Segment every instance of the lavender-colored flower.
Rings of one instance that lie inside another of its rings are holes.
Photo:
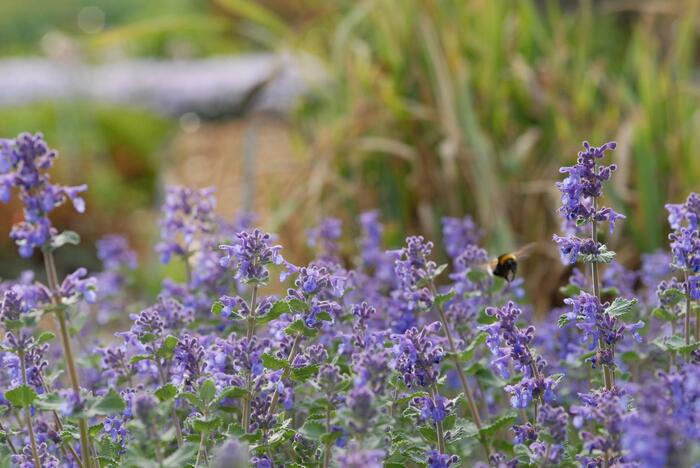
[[[694,230],[698,230],[700,222],[700,194],[692,192],[694,193],[690,193],[685,203],[681,204],[668,204],[665,206],[668,212],[669,212],[668,219],[670,225],[673,230],[680,230],[682,226],[687,226]]]
[[[563,181],[556,184],[561,192],[562,206],[559,211],[565,219],[581,222],[600,221],[606,221],[610,222],[612,232],[616,219],[625,217],[608,208],[601,208],[594,212],[592,206],[585,201],[602,196],[602,182],[609,180],[613,171],[617,169],[616,164],[607,165],[598,165],[598,160],[604,157],[605,152],[616,147],[616,142],[609,142],[599,147],[595,147],[584,141],[584,150],[578,153],[577,164],[571,167],[560,167],[560,172],[568,175]]]
[[[454,401],[448,399],[440,395],[436,395],[435,398],[428,396],[414,398],[412,402],[421,412],[421,418],[426,421],[430,421],[433,423],[442,422],[453,411],[455,406]]]
[[[383,461],[385,454],[384,450],[362,450],[356,442],[351,442],[343,454],[338,456],[339,465],[345,468],[381,468],[383,465]]]
[[[308,242],[309,246],[318,249],[318,258],[325,261],[339,263],[339,247],[338,242],[342,234],[342,222],[338,219],[330,217],[323,219],[319,225],[308,232]]]
[[[18,468],[35,468],[36,466],[31,446],[28,442],[22,449],[21,452],[15,455],[12,455],[12,464]],[[39,459],[39,465],[43,468],[59,468],[61,465],[58,459],[48,452],[48,448],[46,443],[39,443],[37,446],[37,451]]]
[[[199,238],[213,233],[215,229],[216,223],[214,212],[216,201],[213,188],[208,188],[197,190],[179,186],[171,186],[166,189],[166,199],[162,208],[163,218],[160,223],[161,229],[161,241],[156,247],[156,251],[160,254],[162,263],[168,263],[173,255],[188,257],[195,249],[196,242]]]
[[[154,396],[148,393],[138,393],[132,400],[132,409],[134,416],[147,426],[151,424],[151,421],[158,403]]]
[[[431,450],[427,452],[427,460],[426,460],[428,468],[449,468],[458,465],[460,462],[460,458],[456,455],[442,454],[435,450]]]
[[[573,426],[580,430],[580,436],[583,441],[584,454],[578,456],[579,461],[586,466],[602,466],[604,457],[610,465],[621,461],[621,449],[620,438],[625,410],[623,398],[624,393],[618,386],[610,390],[602,389],[586,394],[578,394],[583,405],[573,405],[570,410],[573,415]],[[587,431],[584,427],[586,423],[592,424],[594,429],[599,428],[603,430]]]
[[[258,229],[252,231],[243,231],[236,234],[236,239],[234,245],[221,245],[220,249],[224,250],[227,254],[219,260],[222,266],[232,266],[236,271],[235,277],[244,283],[265,284],[269,279],[269,272],[266,266],[270,264],[281,264],[283,260],[280,254],[281,246],[271,246],[271,240],[272,236]]]
[[[124,236],[116,234],[110,234],[98,240],[96,244],[97,248],[97,256],[102,263],[105,270],[116,271],[124,269],[135,269],[138,264],[138,260],[136,252],[130,248],[128,241]]]
[[[248,466],[248,456],[249,450],[247,446],[241,442],[235,439],[228,439],[216,452],[214,458],[214,468],[233,468]]]
[[[671,241],[671,249],[673,257],[673,267],[692,273],[696,273],[700,272],[700,231],[687,227],[682,227],[668,236]]]
[[[524,444],[528,445],[532,442],[537,441],[537,429],[530,423],[528,422],[522,425],[515,425],[511,427],[515,435],[514,438],[514,444]]]
[[[456,259],[467,247],[478,244],[482,236],[482,232],[478,227],[471,216],[466,216],[462,218],[442,217],[442,225],[443,243],[446,251],[451,258]]]
[[[430,335],[436,335],[441,327],[440,322],[434,322],[421,329],[411,328],[401,335],[393,335],[392,340],[396,343],[394,347],[395,363],[396,370],[400,372],[403,381],[409,387],[416,385],[423,387],[430,387],[436,383],[439,375],[439,364],[443,359],[445,354],[441,346],[435,344]]]
[[[575,236],[562,237],[553,234],[553,239],[559,247],[562,262],[565,264],[575,264],[577,261],[580,255],[598,255],[601,250],[601,244],[590,239],[582,239]]]
[[[76,271],[66,276],[59,288],[60,294],[64,303],[70,304],[82,299],[89,303],[94,303],[97,298],[97,279],[93,277],[87,277],[87,270],[84,268],[78,268]]]
[[[10,236],[19,247],[19,252],[22,257],[30,257],[35,248],[41,248],[47,245],[56,231],[49,218],[49,214],[69,200],[80,214],[85,211],[85,203],[79,194],[87,189],[86,185],[69,187],[52,184],[48,173],[57,155],[56,151],[49,149],[41,134],[22,133],[15,140],[0,140],[0,201],[6,204],[10,200],[13,188],[17,189],[24,208],[24,221],[13,226]]]
[[[197,336],[189,334],[186,334],[180,338],[174,352],[174,357],[175,371],[173,375],[173,379],[176,384],[182,382],[188,387],[193,386],[201,376],[204,366],[205,350]]]

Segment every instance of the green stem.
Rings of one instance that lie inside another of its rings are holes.
[[[25,422],[28,432],[30,440],[31,448],[34,464],[36,468],[41,468],[41,466],[36,441],[31,419],[31,411],[30,407],[24,408]],[[18,352],[20,363],[23,385],[27,386],[26,364],[23,350],[19,350]]]
[[[53,255],[50,250],[46,249],[43,252],[45,267],[53,304],[56,310],[55,314],[58,321],[64,355],[73,391],[79,399],[80,397],[80,383],[73,354],[71,342],[64,310],[62,306],[58,284],[58,276]],[[80,435],[81,454],[83,462],[82,465],[87,468],[92,468],[92,462],[89,451],[89,438],[86,418],[80,418],[78,422]]]
[[[323,466],[325,468],[330,467],[332,442],[328,439],[325,443],[324,459]],[[326,407],[326,433],[330,435],[331,429],[331,411],[330,407]]]
[[[8,445],[8,446],[14,455],[17,455],[17,451],[13,443],[9,434],[0,421],[0,431],[3,431],[6,435],[6,441]]]
[[[686,287],[686,303],[684,327],[685,343],[686,346],[690,345],[691,339],[691,310],[690,287],[689,280],[687,271],[684,270],[684,276]]]
[[[246,377],[246,395],[244,398],[244,405],[242,415],[242,421],[241,423],[244,431],[248,432],[249,421],[251,409],[252,391],[252,377],[249,372]],[[246,335],[249,343],[250,343],[255,331],[255,327],[257,299],[258,285],[255,284],[252,291],[252,295],[249,309],[250,313],[247,322],[247,328]]]
[[[599,286],[599,275],[598,264],[594,258],[591,264],[592,288],[594,294],[599,301],[601,297]],[[612,370],[607,364],[603,364],[602,366],[605,388],[609,390],[612,389],[614,376]],[[594,196],[593,201],[593,208],[594,218],[591,222],[591,237],[596,246],[598,242],[597,221],[594,219],[597,212],[597,200]],[[601,351],[605,351],[606,349],[605,345],[602,339],[599,339],[599,347]]]
[[[181,447],[183,443],[183,439],[182,430],[175,406],[174,400],[171,406],[171,418],[176,431],[176,439],[179,447]],[[162,365],[159,358],[155,358],[155,360],[158,370],[161,381],[161,385],[166,385],[168,382],[168,380]]]
[[[478,409],[475,403],[474,396],[465,374],[458,356],[458,350],[454,342],[443,307],[438,304],[437,309],[442,326],[445,331],[453,363],[458,375],[473,421],[479,431],[482,427],[482,423]],[[492,452],[490,445],[481,436],[479,439],[489,458]],[[429,284],[431,291],[434,296],[438,294],[433,279]]]
[[[436,421],[436,431],[437,435],[438,449],[439,453],[444,454],[445,452],[445,446],[444,431],[442,421]],[[434,384],[431,388],[431,394],[433,401],[437,403],[437,390]]]
[[[297,334],[294,339],[287,361],[291,366],[292,360],[296,357],[301,340],[302,336],[299,334]],[[277,387],[274,392],[268,409],[267,416],[269,418],[273,415],[277,404],[279,399],[279,392]],[[289,367],[286,367],[282,375],[281,379],[285,379],[288,378],[289,372]]]

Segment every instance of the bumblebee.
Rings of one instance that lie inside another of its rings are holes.
[[[488,266],[491,274],[504,278],[508,282],[512,282],[516,276],[518,268],[518,260],[526,257],[534,244],[529,244],[514,252],[504,253],[491,260]]]

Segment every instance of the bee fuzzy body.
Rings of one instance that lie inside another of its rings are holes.
[[[492,266],[492,274],[503,278],[510,282],[514,280],[517,273],[518,265],[516,256],[511,253],[505,253],[496,258]]]

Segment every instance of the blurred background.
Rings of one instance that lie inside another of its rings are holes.
[[[12,137],[22,131],[41,131],[62,156],[53,177],[67,184],[89,183],[88,212],[83,217],[61,208],[54,224],[82,233],[82,249],[71,249],[59,262],[68,268],[80,264],[96,265],[94,241],[107,232],[125,232],[143,256],[146,284],[156,289],[165,272],[151,251],[158,234],[156,222],[165,184],[177,183],[198,187],[217,186],[220,214],[230,218],[243,211],[255,211],[263,227],[279,233],[288,257],[297,263],[309,258],[304,231],[328,214],[343,219],[350,259],[357,231],[356,216],[364,210],[379,208],[387,225],[387,245],[399,246],[405,233],[422,233],[440,243],[440,217],[471,214],[486,231],[485,244],[494,253],[541,240],[535,254],[523,266],[531,295],[538,304],[548,304],[565,272],[549,240],[560,224],[557,216],[559,167],[572,164],[584,138],[597,145],[616,139],[619,148],[611,155],[620,168],[607,190],[607,202],[629,217],[609,242],[627,267],[637,267],[640,254],[666,246],[665,203],[683,201],[689,191],[700,189],[699,1],[671,0],[547,1],[525,0],[104,0],[5,0],[0,3],[0,137]],[[4,234],[0,238],[1,276],[10,276],[27,267]],[[22,216],[17,204],[0,206],[0,233]]]

